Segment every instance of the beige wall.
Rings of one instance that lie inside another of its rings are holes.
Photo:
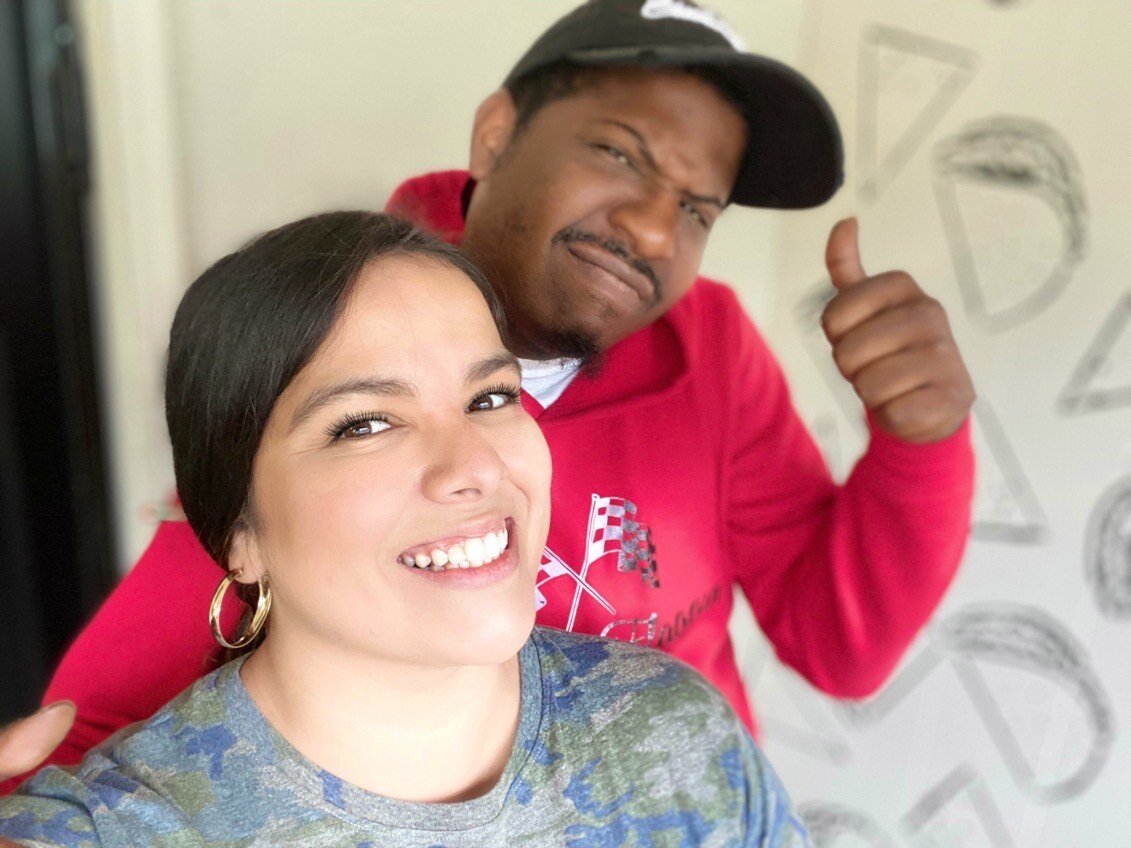
[[[574,5],[573,0],[473,0],[361,0],[201,2],[174,4],[177,97],[187,190],[187,219],[192,261],[199,267],[251,233],[320,208],[378,205],[403,178],[426,170],[461,166],[465,164],[470,123],[478,102],[498,85],[521,53],[549,23]],[[803,7],[795,2],[732,0],[719,6],[755,45],[789,60],[796,51]],[[713,246],[724,269],[741,268],[752,251],[739,232],[728,230]]]

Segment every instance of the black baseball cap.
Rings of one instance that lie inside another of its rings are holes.
[[[747,206],[782,209],[815,207],[827,201],[843,183],[843,146],[837,122],[826,99],[806,77],[783,63],[743,51],[740,41],[720,17],[688,0],[590,0],[553,24],[521,58],[506,78],[506,86],[532,72],[560,62],[588,66],[677,68],[692,65],[712,66],[745,104],[743,115],[749,128],[746,152],[730,197],[732,203]]]

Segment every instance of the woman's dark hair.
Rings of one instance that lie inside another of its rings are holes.
[[[323,343],[346,303],[365,264],[389,256],[409,256],[443,263],[464,273],[480,289],[505,342],[501,305],[481,272],[462,252],[384,213],[348,212],[321,213],[265,233],[211,266],[187,290],[177,310],[171,332],[165,383],[165,411],[171,439],[177,489],[188,521],[208,553],[226,569],[231,539],[248,507],[253,464],[269,415],[278,398]]]

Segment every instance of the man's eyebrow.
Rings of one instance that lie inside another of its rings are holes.
[[[597,121],[613,125],[631,134],[637,141],[640,154],[653,171],[662,172],[653,155],[644,136],[636,129],[627,123],[614,119],[604,118]],[[697,194],[687,191],[683,191],[684,196],[696,202],[709,204],[717,207],[721,210],[726,210],[726,202],[714,196]]]
[[[693,201],[710,205],[717,207],[720,211],[725,211],[727,204],[717,197],[708,195],[700,195],[687,191],[683,191],[684,195]]]
[[[400,379],[372,377],[359,377],[346,379],[317,390],[307,397],[299,406],[292,418],[289,430],[292,432],[318,411],[343,396],[362,394],[402,397],[410,397],[416,394],[415,386]]]
[[[521,377],[521,367],[516,357],[508,351],[501,351],[472,364],[465,369],[464,379],[465,383],[472,383],[481,381],[501,370],[510,369],[516,371]]]

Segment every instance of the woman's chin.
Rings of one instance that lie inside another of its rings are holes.
[[[531,602],[526,609],[495,608],[488,610],[468,621],[466,627],[460,627],[448,645],[457,646],[459,664],[476,665],[487,665],[500,664],[509,660],[517,654],[529,638],[535,622],[534,608]]]

